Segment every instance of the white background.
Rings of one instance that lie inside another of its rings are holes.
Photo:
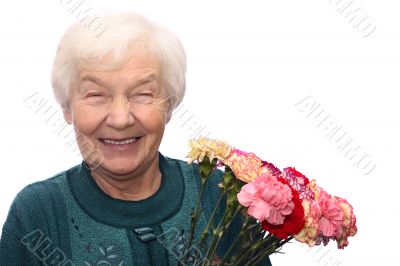
[[[99,13],[109,10],[134,10],[172,29],[180,38],[186,49],[188,58],[187,93],[182,107],[170,123],[160,150],[168,156],[184,159],[187,151],[186,144],[193,132],[194,124],[204,126],[212,137],[225,140],[241,149],[254,152],[264,159],[274,163],[279,167],[294,166],[330,192],[348,199],[355,208],[359,232],[346,249],[337,251],[333,242],[323,249],[315,248],[310,250],[299,242],[284,246],[285,255],[279,254],[271,257],[274,266],[293,265],[303,266],[344,265],[398,265],[399,207],[398,203],[399,115],[398,99],[400,60],[400,4],[396,1],[354,1],[352,9],[359,7],[377,29],[368,37],[337,9],[348,1],[332,0],[228,1],[159,1],[139,0],[102,2],[86,0],[83,5]],[[17,192],[30,183],[47,178],[80,162],[80,157],[54,133],[53,126],[41,112],[33,112],[24,100],[36,92],[48,100],[53,112],[59,110],[53,99],[49,80],[52,61],[58,41],[63,32],[77,18],[66,7],[66,0],[19,1],[3,1],[0,5],[0,78],[1,83],[0,112],[1,133],[0,164],[0,224],[4,223],[10,205]],[[366,175],[333,144],[317,124],[295,105],[307,97],[321,105],[325,115],[329,114],[367,154],[376,167],[370,174]]]

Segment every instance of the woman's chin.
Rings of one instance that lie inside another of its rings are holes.
[[[108,172],[113,174],[114,175],[127,175],[131,174],[135,172],[140,172],[140,169],[143,164],[138,162],[137,160],[127,159],[129,158],[118,159],[118,160],[114,158],[112,161],[110,161],[104,160],[102,164],[101,165],[102,168]]]

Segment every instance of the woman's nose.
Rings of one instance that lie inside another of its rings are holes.
[[[122,130],[128,127],[133,125],[135,121],[135,119],[131,109],[130,104],[126,96],[122,96],[120,97],[116,97],[113,101],[110,107],[110,109],[106,119],[106,124],[109,126],[119,130]]]

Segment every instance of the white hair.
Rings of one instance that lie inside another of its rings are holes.
[[[82,22],[77,22],[70,27],[64,34],[60,41],[55,57],[52,72],[52,85],[55,97],[58,102],[64,110],[69,110],[70,100],[70,90],[74,85],[79,74],[82,69],[117,68],[123,65],[131,56],[138,45],[144,47],[157,56],[161,64],[161,68],[162,82],[165,86],[169,103],[168,116],[170,116],[172,112],[180,103],[184,97],[186,84],[186,58],[184,50],[180,42],[174,34],[166,28],[154,23],[135,13],[113,13],[100,16],[105,27],[102,33],[95,36],[90,31],[90,27],[85,27]],[[103,60],[105,56],[111,54],[112,57],[105,66]]]

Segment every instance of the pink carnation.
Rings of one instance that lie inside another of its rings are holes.
[[[294,208],[294,204],[292,200],[292,193],[290,188],[286,185],[279,181],[273,176],[269,174],[263,174],[251,182],[243,186],[237,197],[240,204],[248,208],[247,210],[248,214],[261,222],[266,221],[271,224],[276,225],[283,224],[285,217],[290,214]]]
[[[338,234],[341,234],[343,213],[340,207],[332,196],[322,189],[321,188],[318,200],[322,214],[318,224],[320,230],[323,235],[327,237],[332,237]]]
[[[343,199],[337,197],[333,197],[321,188],[315,184],[315,180],[310,185],[315,195],[315,200],[311,199],[303,199],[303,207],[304,207],[306,223],[304,228],[295,236],[296,240],[306,243],[310,246],[318,245],[322,243],[325,245],[331,240],[336,239],[339,248],[345,247],[348,243],[347,238],[354,235],[357,229],[355,226],[355,217],[352,211],[352,207]]]

